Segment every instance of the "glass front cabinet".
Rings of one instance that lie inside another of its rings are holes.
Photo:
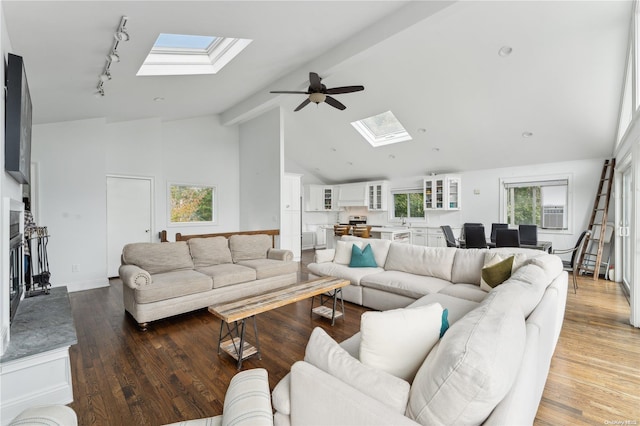
[[[378,182],[370,182],[367,184],[368,210],[373,211],[386,211],[388,207],[387,208],[387,203],[388,181],[382,181]]]
[[[461,177],[454,175],[435,175],[425,178],[423,187],[424,191],[424,206],[425,210],[459,210],[461,207]]]

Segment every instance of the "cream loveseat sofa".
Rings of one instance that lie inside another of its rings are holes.
[[[119,275],[123,282],[123,296],[125,310],[130,313],[143,330],[148,322],[199,309],[215,304],[261,293],[297,282],[298,263],[293,261],[292,251],[271,248],[271,236],[260,235],[233,235],[228,239],[224,237],[193,238],[186,241],[155,243],[135,243],[126,245],[123,250]]]
[[[304,361],[296,362],[272,393],[276,425],[390,425],[482,424],[491,425],[525,425],[533,423],[545,384],[551,359],[562,327],[568,280],[559,257],[539,251],[522,249],[478,249],[432,248],[364,239],[363,244],[371,244],[377,264],[384,267],[352,268],[345,264],[341,248],[317,252],[317,262],[309,265],[309,270],[318,275],[331,275],[350,279],[352,284],[344,294],[350,301],[386,311],[377,314],[393,315],[438,304],[447,309],[450,328],[425,356],[415,375],[407,379],[399,378],[361,362],[365,315],[362,320],[360,332],[338,345],[316,328],[307,345]],[[487,291],[481,288],[482,270],[486,260],[497,256],[507,259],[513,253],[520,265],[505,282]],[[403,327],[379,326],[378,338],[383,342],[413,326]],[[391,362],[403,363],[403,356]],[[359,240],[343,237],[343,241]]]

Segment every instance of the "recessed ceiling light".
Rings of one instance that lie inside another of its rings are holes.
[[[388,158],[389,157],[390,159],[394,159],[397,157],[393,154],[389,154]]]
[[[352,166],[353,164],[353,162],[347,162],[348,165]]]
[[[334,147],[332,147],[331,150],[332,152],[336,152],[338,150]]]
[[[533,134],[534,133],[526,131],[528,132],[523,132],[522,135],[523,138],[529,138],[533,136]]]
[[[509,56],[512,52],[513,51],[512,47],[508,46],[504,46],[500,48],[498,52],[499,56],[504,57]]]
[[[165,98],[163,97],[156,97],[152,99],[156,102],[160,102],[165,100]]]
[[[418,128],[417,131],[421,133],[425,133],[426,131],[426,129],[424,128]]]
[[[435,152],[439,152],[440,150],[439,148],[435,147],[431,149],[433,150],[431,151]]]

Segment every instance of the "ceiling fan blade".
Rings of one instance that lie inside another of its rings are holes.
[[[270,93],[279,94],[309,94],[308,92],[298,91],[270,91]]]
[[[338,87],[326,89],[326,94],[333,95],[337,94],[350,93],[364,90],[364,86],[358,85],[360,86],[350,86]]]
[[[293,111],[296,112],[300,110],[310,103],[310,99],[307,98]]]
[[[326,96],[325,102],[330,105],[340,110],[342,110],[346,109],[346,106],[334,98],[330,96]]]
[[[310,91],[318,92],[322,90],[322,88],[321,79],[317,73],[311,72],[309,73],[309,77],[310,87],[309,85]]]

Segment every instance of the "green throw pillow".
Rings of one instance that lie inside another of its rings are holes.
[[[486,267],[482,269],[482,279],[492,288],[494,288],[510,278],[512,272],[512,268],[514,260],[514,256],[507,257],[508,258],[490,266]]]
[[[377,267],[371,246],[368,243],[362,250],[354,244],[352,247],[352,253],[351,260],[349,266],[352,267]]]

